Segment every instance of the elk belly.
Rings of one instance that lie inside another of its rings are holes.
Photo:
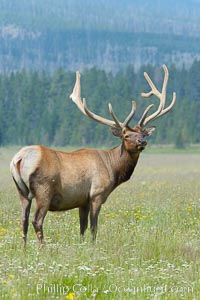
[[[64,195],[57,193],[52,197],[49,208],[49,211],[64,211],[79,207],[85,203],[86,199],[86,197],[82,194],[83,195],[77,194],[76,196],[69,193],[66,195]]]
[[[58,194],[55,194],[52,198],[50,203],[49,210],[52,211],[60,211],[67,210],[63,208],[63,199],[62,195]]]

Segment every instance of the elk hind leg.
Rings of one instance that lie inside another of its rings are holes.
[[[34,227],[35,231],[39,241],[40,246],[42,246],[44,244],[43,227],[43,222],[48,210],[49,209],[45,206],[41,206],[43,207],[38,207],[36,210],[32,223]]]
[[[24,241],[24,248],[26,248],[27,237],[29,222],[29,218],[30,210],[32,202],[33,201],[29,200],[26,198],[21,194],[20,193],[20,197],[22,208],[22,237]]]

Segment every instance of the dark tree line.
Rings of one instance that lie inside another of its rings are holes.
[[[53,73],[24,71],[7,75],[0,75],[0,145],[16,145],[39,144],[64,146],[69,145],[113,145],[118,143],[117,139],[111,135],[108,127],[98,124],[82,115],[75,105],[69,98],[75,79],[75,72],[66,72],[62,69],[58,69]],[[136,74],[132,65],[125,70],[113,75],[94,68],[83,71],[81,80],[82,84],[82,96],[87,98],[88,107],[93,111],[102,116],[110,118],[107,104],[111,102],[116,115],[122,122],[130,111],[132,99],[136,100],[137,106],[137,112],[132,124],[136,123],[147,105],[153,102],[156,108],[159,100],[153,98],[145,99],[140,96],[140,92],[149,92],[149,87],[144,78],[143,71],[147,71],[158,87],[162,87],[163,73],[162,67],[143,66]],[[167,95],[168,104],[171,100],[173,91],[177,92],[177,102],[172,112],[154,122],[157,128],[150,142],[162,144],[171,143],[181,147],[187,143],[200,143],[200,62],[196,61],[189,70],[184,69],[179,70],[172,66],[168,69],[170,74]]]

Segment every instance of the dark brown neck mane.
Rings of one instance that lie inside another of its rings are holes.
[[[138,160],[140,153],[140,152],[133,153],[129,153],[125,149],[121,155],[121,145],[118,146],[108,151],[107,150],[108,157],[109,155],[110,166],[112,169],[113,174],[115,179],[115,187],[128,180],[129,180],[134,170]]]

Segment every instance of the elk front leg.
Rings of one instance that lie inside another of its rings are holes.
[[[31,205],[32,201],[27,199],[21,194],[20,193],[20,197],[22,209],[22,237],[24,241],[24,248],[26,248],[27,236],[28,229],[29,223],[29,217]]]
[[[93,199],[92,200],[90,204],[90,228],[92,236],[93,243],[94,242],[96,241],[97,229],[98,221],[98,217],[101,207],[102,200],[98,197],[97,197]]]
[[[88,223],[89,206],[89,205],[88,203],[88,205],[81,207],[79,207],[79,212],[80,228],[80,233],[81,241],[83,241],[84,237],[85,230],[87,229]]]

